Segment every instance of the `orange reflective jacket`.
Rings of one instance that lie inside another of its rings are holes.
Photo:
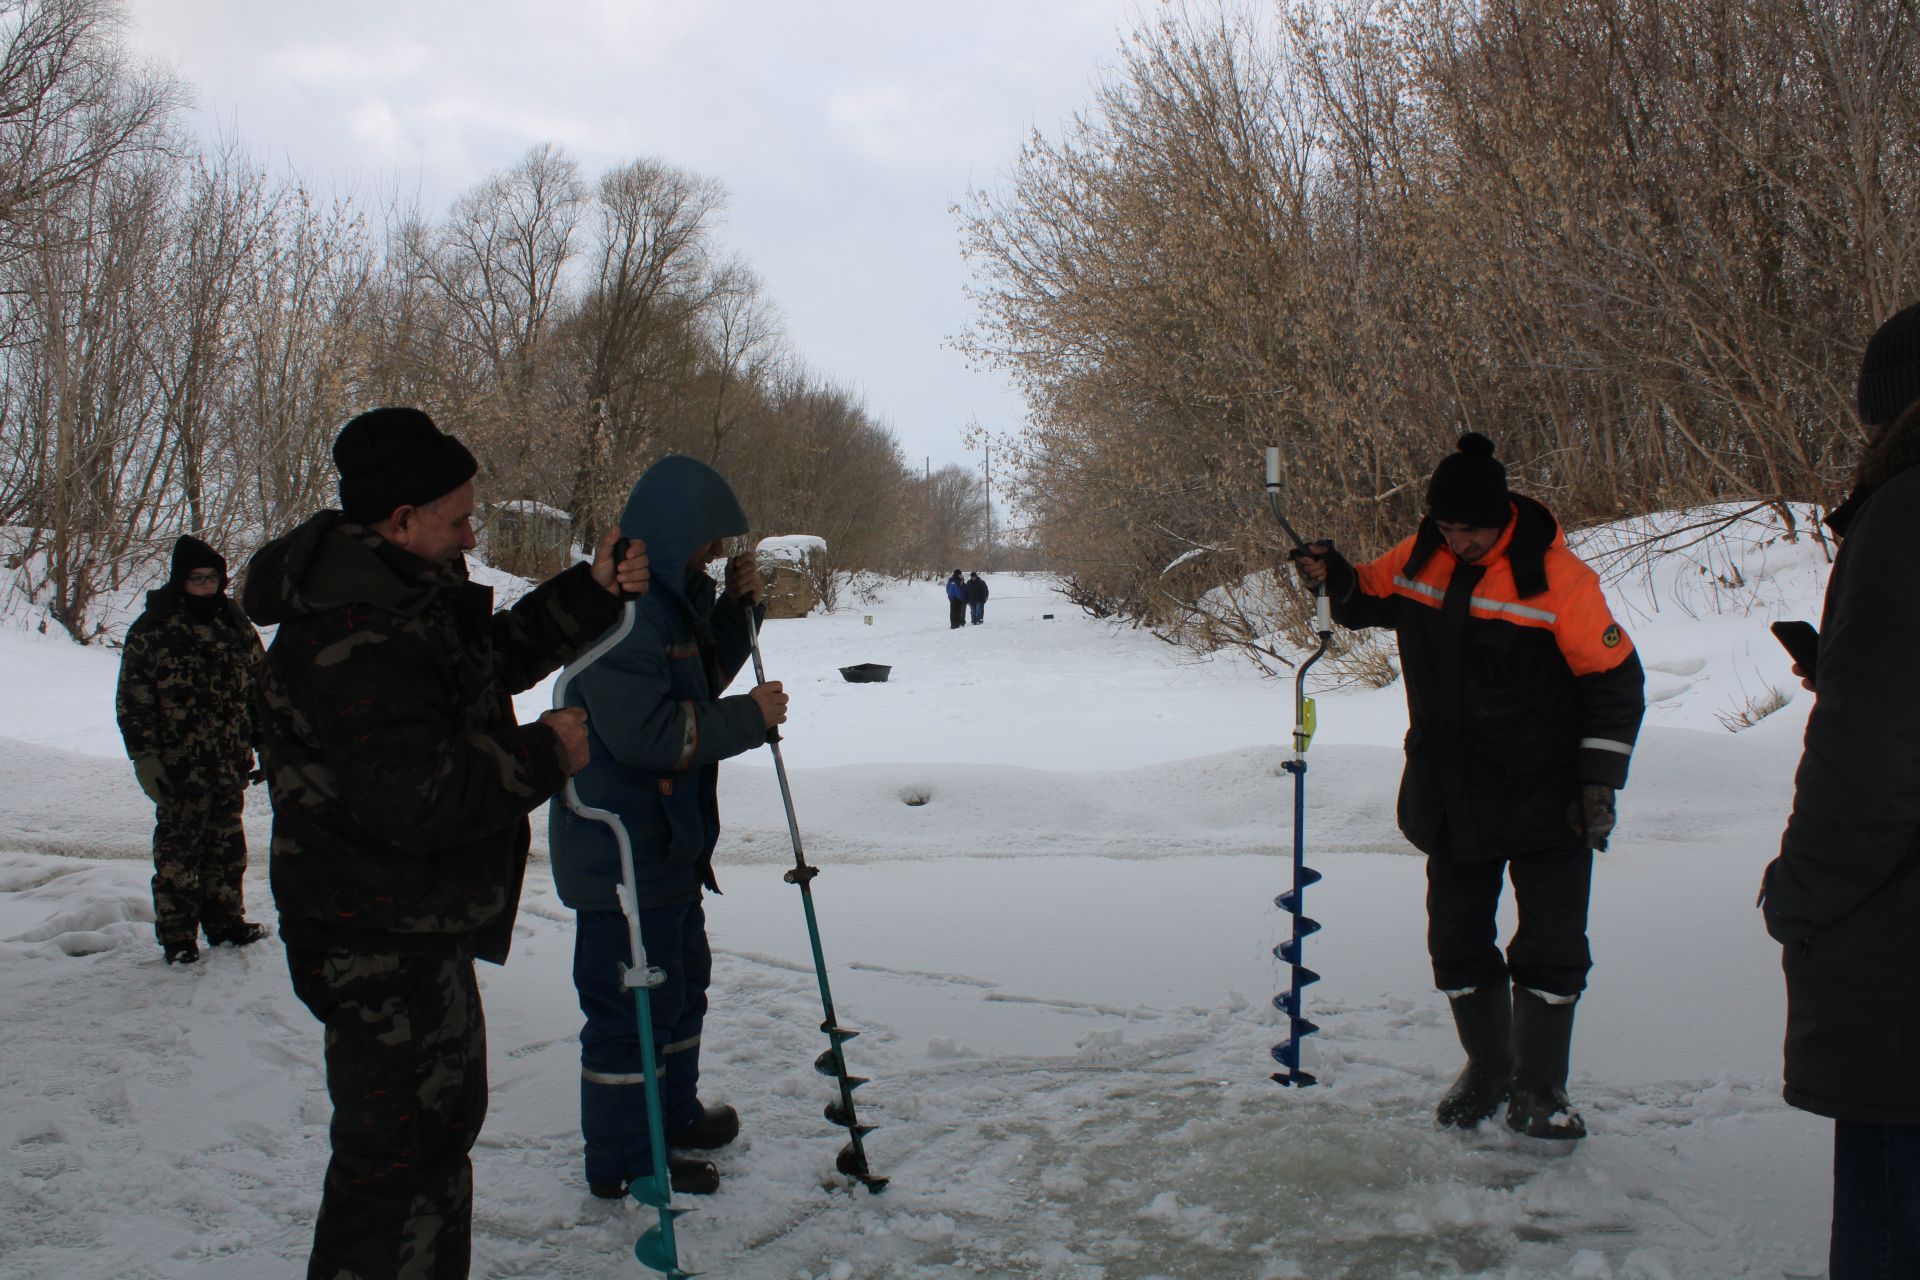
[[[1487,858],[1574,847],[1580,841],[1566,814],[1581,782],[1623,787],[1644,707],[1643,672],[1631,641],[1610,613],[1596,574],[1570,552],[1553,514],[1532,499],[1515,497],[1511,522],[1485,558],[1466,565],[1448,550],[1431,520],[1387,554],[1330,578],[1334,617],[1347,627],[1393,626],[1399,641],[1409,709],[1408,758],[1400,795],[1399,824],[1412,843],[1430,853],[1444,846],[1459,858]]]

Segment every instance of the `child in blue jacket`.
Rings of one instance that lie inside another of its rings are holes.
[[[574,779],[581,801],[619,815],[633,844],[643,947],[667,979],[650,994],[672,1186],[681,1193],[706,1194],[718,1189],[718,1171],[708,1159],[686,1153],[723,1147],[737,1135],[740,1120],[732,1106],[708,1108],[698,1098],[698,1061],[711,966],[701,889],[718,891],[710,862],[719,836],[717,762],[764,745],[771,728],[785,720],[786,696],[774,681],[737,696],[720,696],[749,657],[748,609],[756,609],[760,586],[752,553],[730,559],[722,594],[705,567],[725,554],[724,539],[746,533],[748,521],[726,479],[700,461],[672,454],[654,464],[636,484],[619,522],[623,536],[643,540],[653,569],[652,589],[638,601],[635,626],[620,644],[572,680],[569,699],[589,712],[590,762]],[[587,1182],[596,1197],[623,1197],[628,1183],[653,1172],[634,998],[620,986],[620,968],[630,957],[616,890],[621,878],[617,849],[609,829],[553,803],[549,817],[552,869],[561,900],[578,913],[574,976],[583,1013],[581,1107]]]

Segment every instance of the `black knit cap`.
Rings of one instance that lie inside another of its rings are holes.
[[[342,428],[333,445],[342,509],[348,521],[367,525],[386,519],[401,505],[422,506],[449,493],[476,475],[477,461],[458,439],[439,430],[426,412],[408,407],[382,407],[357,415]]]
[[[226,589],[228,581],[226,560],[210,545],[190,535],[183,535],[176,540],[172,550],[169,586],[184,589],[187,578],[194,570],[212,568],[220,574],[220,590]]]
[[[1437,465],[1427,491],[1427,510],[1434,519],[1482,528],[1502,528],[1510,517],[1506,469],[1495,456],[1492,440],[1476,432],[1461,436],[1456,450]]]
[[[1880,427],[1891,425],[1907,407],[1920,399],[1920,303],[1916,303],[1895,314],[1882,324],[1869,341],[1864,354],[1858,382],[1858,410],[1861,422],[1867,426]]]

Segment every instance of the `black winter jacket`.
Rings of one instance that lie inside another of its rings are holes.
[[[1554,516],[1538,502],[1515,496],[1514,516],[1501,540],[1479,564],[1463,564],[1447,549],[1431,519],[1389,553],[1357,569],[1336,557],[1330,566],[1329,587],[1334,617],[1349,628],[1391,626],[1397,634],[1410,718],[1398,816],[1402,832],[1421,851],[1478,861],[1577,847],[1581,838],[1567,818],[1582,782],[1623,787],[1644,708],[1642,667],[1630,641],[1612,617],[1595,573],[1568,551]]]
[[[327,511],[257,552],[247,571],[243,603],[256,623],[279,625],[261,683],[274,814],[270,881],[288,943],[360,951],[471,955],[500,963],[506,957],[530,843],[527,815],[564,785],[566,765],[557,736],[544,724],[517,725],[510,698],[588,647],[618,616],[618,603],[579,565],[562,573],[499,614],[492,610],[492,590],[466,580],[464,566],[430,564]]]
[[[1827,1117],[1858,1123],[1920,1125],[1920,716],[1920,666],[1913,653],[1920,617],[1913,549],[1920,544],[1920,413],[1909,412],[1874,449],[1841,530],[1845,536],[1826,591],[1815,683],[1818,695],[1807,722],[1793,808],[1777,857],[1766,870],[1762,898],[1767,929],[1782,944],[1787,993],[1784,1097],[1791,1105]]]

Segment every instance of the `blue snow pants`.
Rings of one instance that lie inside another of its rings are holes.
[[[584,911],[577,913],[574,977],[585,1022],[581,1035],[581,1119],[588,1184],[626,1183],[653,1172],[635,994],[620,987],[621,966],[630,962],[625,918],[620,912]],[[662,1108],[668,1139],[684,1131],[703,1115],[697,1092],[700,1043],[712,965],[702,905],[697,901],[641,911],[642,940],[649,964],[664,970],[667,979],[649,992],[654,1041],[661,1074]]]

